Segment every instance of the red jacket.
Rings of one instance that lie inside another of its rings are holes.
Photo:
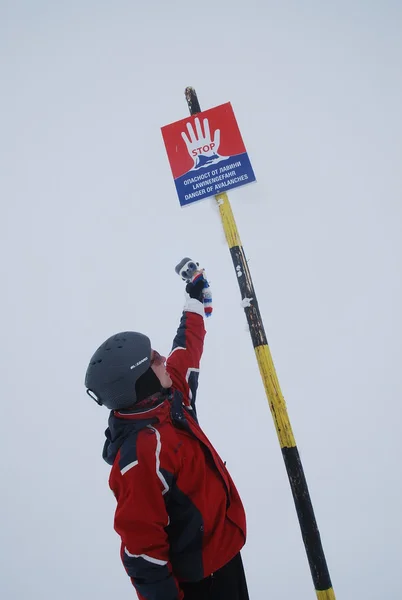
[[[117,500],[115,528],[122,540],[121,553],[123,563],[140,598],[148,600],[181,600],[180,581],[198,581],[222,567],[238,553],[245,543],[246,533],[245,513],[237,490],[224,464],[198,424],[195,405],[199,368],[205,334],[202,303],[190,299],[182,317],[167,364],[167,369],[173,381],[173,388],[152,398],[151,408],[140,409],[133,413],[112,411],[103,456],[112,467],[109,484]]]

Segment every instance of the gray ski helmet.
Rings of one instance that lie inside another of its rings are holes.
[[[88,395],[100,405],[104,405],[111,410],[128,408],[136,402],[135,384],[139,377],[145,373],[151,364],[151,342],[147,336],[137,332],[121,332],[110,337],[97,349],[91,359],[86,372],[85,383]]]

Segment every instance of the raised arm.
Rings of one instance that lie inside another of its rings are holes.
[[[187,285],[186,290],[189,296],[186,302],[180,322],[173,344],[172,350],[167,360],[167,369],[173,381],[173,386],[183,393],[185,404],[195,410],[195,403],[198,379],[205,335],[204,318],[206,311],[204,298],[205,294],[204,290],[210,288],[202,273],[197,273],[192,282]]]

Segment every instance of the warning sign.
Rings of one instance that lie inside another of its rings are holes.
[[[255,181],[255,176],[241,136],[231,104],[227,103],[168,125],[162,128],[163,137],[180,202],[182,206],[242,185]]]

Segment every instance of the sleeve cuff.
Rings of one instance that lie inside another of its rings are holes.
[[[198,314],[203,317],[205,316],[203,303],[194,298],[189,297],[186,300],[183,310],[188,312],[192,312]]]

